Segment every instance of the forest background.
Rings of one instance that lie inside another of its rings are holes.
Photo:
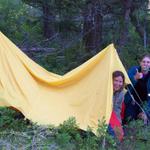
[[[38,63],[50,71],[60,74],[63,74],[83,63],[104,48],[110,43],[114,43],[121,59],[126,69],[133,65],[138,64],[140,57],[144,54],[150,52],[150,21],[149,0],[97,0],[93,1],[89,0],[12,0],[0,0],[0,30],[27,54]]]

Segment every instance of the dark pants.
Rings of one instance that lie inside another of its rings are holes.
[[[135,103],[136,104],[131,103],[133,102],[126,104],[125,109],[125,116],[123,122],[123,124],[125,124],[130,121],[138,119],[138,114],[143,111],[141,110],[143,109],[147,116],[150,121],[150,101],[149,101],[147,102],[146,102],[145,106],[142,106],[141,104],[142,109]]]
[[[125,122],[137,119],[138,114],[141,112],[139,106],[136,104],[129,103],[129,104],[125,106]]]

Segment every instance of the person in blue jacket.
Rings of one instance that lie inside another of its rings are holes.
[[[126,109],[125,110],[125,118],[123,122],[125,123],[128,121],[140,118],[146,121],[150,118],[150,55],[146,55],[141,59],[140,64],[140,66],[134,66],[129,69],[128,74],[133,86],[127,86],[127,88],[128,92],[126,93],[124,102],[125,104]]]

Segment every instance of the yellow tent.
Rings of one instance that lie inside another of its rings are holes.
[[[37,64],[29,58],[18,48],[5,36],[0,32],[0,106],[12,106],[19,110],[25,115],[25,117],[39,124],[47,125],[48,124],[58,125],[70,117],[75,117],[78,124],[81,129],[85,129],[89,126],[95,129],[98,124],[98,120],[105,117],[107,124],[111,115],[112,107],[112,72],[116,70],[120,70],[124,72],[126,77],[126,82],[129,82],[126,72],[118,56],[113,44],[110,45],[103,50],[95,56],[83,64],[71,71],[62,76],[49,72]]]

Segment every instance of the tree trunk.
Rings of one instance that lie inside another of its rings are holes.
[[[94,18],[95,22],[95,48],[98,52],[100,48],[101,48],[102,40],[102,26],[103,18],[101,14],[99,12],[100,8],[98,5],[95,11],[95,15],[96,14]]]
[[[134,8],[133,8],[130,15],[131,21],[136,30],[136,31],[139,35],[143,41],[143,44],[145,48],[147,47],[148,39],[147,38],[146,31],[145,27],[146,29],[146,19],[143,26],[138,19],[134,14]]]
[[[119,43],[119,49],[121,49],[121,47],[125,46],[128,41],[129,37],[129,31],[130,17],[131,9],[133,5],[133,0],[122,0],[122,4],[124,9],[123,17],[124,21],[123,20],[124,24],[123,22],[124,25],[123,28],[121,32]]]
[[[45,38],[49,38],[53,37],[53,36],[55,32],[54,24],[55,20],[55,16],[53,14],[52,10],[49,9],[51,8],[47,5],[45,4],[44,3],[42,7],[43,11],[43,33]]]
[[[97,51],[95,50],[100,49],[100,47],[102,40],[102,19],[103,19],[101,14],[100,13],[98,5],[97,7],[98,3],[95,1],[90,1],[87,5],[87,6],[83,11],[83,16],[84,20],[83,27],[83,41],[85,45],[85,48],[88,52],[93,51]]]

